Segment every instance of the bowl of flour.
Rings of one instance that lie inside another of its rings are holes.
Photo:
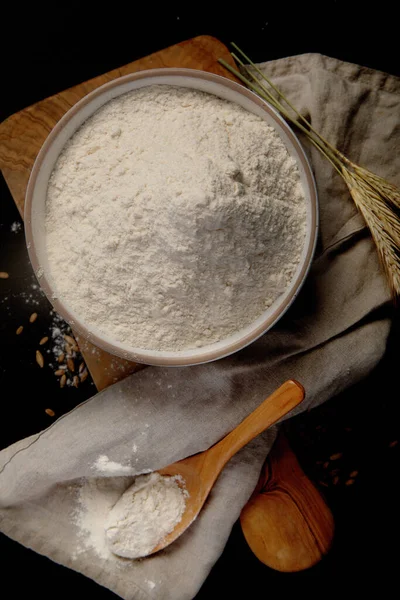
[[[48,136],[33,167],[26,194],[25,217],[28,251],[39,282],[54,307],[80,335],[112,354],[141,363],[169,366],[193,365],[218,359],[244,348],[276,324],[295,298],[307,274],[315,247],[318,225],[317,195],[311,168],[297,137],[272,107],[239,84],[214,74],[184,69],[160,69],[136,73],[113,81],[91,92],[68,111]]]

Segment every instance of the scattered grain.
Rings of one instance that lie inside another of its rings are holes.
[[[329,465],[329,461],[327,461],[323,463],[323,468],[328,468]]]
[[[64,334],[64,338],[66,342],[72,346],[76,344],[76,342],[74,338],[66,334]]]
[[[38,316],[39,315],[35,312],[30,315],[29,320],[30,323],[34,323],[36,320]]]
[[[44,360],[43,356],[39,350],[36,350],[36,361],[41,368],[45,367],[44,366]]]
[[[343,455],[342,453],[336,453],[330,456],[330,460],[336,460],[340,459]]]
[[[65,373],[65,369],[61,368],[55,371],[55,375],[58,377],[64,375]]]
[[[346,487],[347,486],[351,486],[350,485],[354,484],[355,480],[351,478],[349,479],[345,482]]]
[[[52,417],[56,416],[55,415],[55,413],[52,409],[46,408],[48,409],[45,409],[46,414]]]
[[[357,470],[353,470],[350,474],[350,478],[354,478],[358,475],[358,471]]]
[[[87,378],[88,376],[88,371],[86,369],[80,374],[80,380],[82,384]]]
[[[79,385],[79,378],[76,374],[73,378],[73,385],[77,388]]]
[[[398,440],[393,440],[395,441],[390,442],[389,447],[391,448],[395,447],[398,443]]]
[[[21,334],[23,330],[23,326],[21,325],[17,328],[16,333],[16,335],[20,335]]]
[[[68,369],[72,372],[76,371],[75,370],[75,366],[74,361],[70,358],[67,359],[67,363]]]
[[[78,372],[81,373],[82,373],[85,368],[85,363],[82,361],[79,366]]]
[[[40,340],[39,345],[43,345],[47,343],[49,339],[47,336],[45,336]]]
[[[5,272],[0,272],[0,279],[8,279],[9,277],[9,273]]]
[[[65,351],[67,355],[71,356],[72,354],[72,347],[68,344],[66,343],[64,347],[65,347]]]
[[[339,476],[336,475],[333,479],[333,484],[336,485],[337,485],[337,484],[339,481]]]
[[[65,386],[66,382],[66,375],[65,373],[61,376],[60,381],[60,388],[63,388]]]
[[[62,353],[60,354],[59,354],[57,359],[58,363],[60,363],[64,362],[65,356],[65,355],[66,354]]]

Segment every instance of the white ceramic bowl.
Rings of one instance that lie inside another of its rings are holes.
[[[279,320],[293,302],[308,272],[316,244],[318,225],[318,207],[315,183],[309,163],[297,138],[287,124],[272,107],[246,88],[226,78],[198,70],[170,68],[142,71],[109,82],[86,96],[69,110],[50,133],[36,159],[27,188],[25,204],[25,228],[29,256],[41,286],[55,309],[74,329],[77,333],[108,352],[136,362],[165,366],[185,366],[213,361],[238,351],[261,336]],[[115,340],[87,324],[69,307],[68,298],[56,298],[55,286],[49,271],[45,240],[45,209],[48,181],[58,157],[67,141],[86,119],[109,100],[127,92],[154,84],[179,86],[204,91],[234,102],[262,118],[275,128],[291,155],[297,162],[307,202],[307,232],[303,250],[298,267],[289,287],[256,321],[232,335],[216,343],[199,348],[176,352],[152,351],[133,347]]]

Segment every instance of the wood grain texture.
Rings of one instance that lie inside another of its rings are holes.
[[[334,522],[333,517],[321,494],[302,470],[285,436],[281,431],[269,455],[255,491],[249,501],[243,509],[240,518],[243,534],[250,547],[259,560],[271,568],[284,572],[295,572],[309,568],[321,560],[331,546],[334,533]]]
[[[199,36],[162,50],[70,88],[35,104],[11,116],[0,125],[0,167],[20,214],[23,218],[25,193],[31,170],[37,155],[48,134],[59,120],[76,102],[98,87],[114,79],[131,73],[154,68],[182,67],[202,70],[233,78],[217,61],[222,58],[235,65],[226,46],[212,36]],[[80,340],[80,346],[87,365],[97,389],[101,390],[143,366],[113,356],[85,341]]]

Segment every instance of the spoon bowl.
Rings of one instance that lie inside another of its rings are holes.
[[[177,476],[177,484],[187,493],[186,507],[181,520],[169,534],[162,539],[149,555],[156,553],[166,547],[174,541],[193,523],[204,504],[217,478],[227,462],[242,448],[255,437],[276,422],[299,404],[304,398],[305,394],[303,386],[295,380],[288,380],[274,392],[233,430],[216,444],[207,450],[172,464],[158,471],[161,476]]]

